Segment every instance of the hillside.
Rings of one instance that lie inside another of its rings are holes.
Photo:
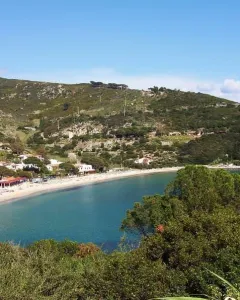
[[[111,164],[118,165],[145,156],[159,164],[176,165],[190,155],[186,143],[191,141],[191,149],[195,149],[204,136],[205,141],[214,135],[227,135],[231,133],[238,134],[240,115],[239,103],[203,94],[154,87],[148,91],[144,91],[128,89],[125,84],[105,84],[98,82],[71,84],[62,84],[0,78],[0,115],[1,121],[0,126],[2,143],[6,143],[12,138],[19,137],[25,145],[25,150],[33,152],[43,145],[50,156],[67,156],[70,151],[81,156],[82,152],[95,152],[94,155],[101,156]],[[228,153],[224,150],[219,154],[221,158]],[[194,143],[197,138],[198,143]]]

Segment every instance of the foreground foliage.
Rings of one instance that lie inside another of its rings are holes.
[[[205,294],[219,300],[223,293],[238,299],[239,295],[232,287],[240,288],[240,270],[239,266],[240,258],[240,222],[239,207],[240,175],[230,173],[220,170],[210,170],[204,167],[190,166],[179,172],[174,182],[169,185],[164,196],[157,195],[145,197],[142,203],[135,204],[134,208],[128,211],[126,218],[122,224],[122,229],[141,236],[139,247],[135,250],[123,245],[112,253],[106,254],[93,244],[80,244],[70,241],[59,242],[52,240],[45,240],[39,241],[25,248],[5,243],[0,244],[0,299],[6,300],[11,299],[51,299],[106,300],[135,299],[144,300],[155,298],[201,295]],[[220,278],[227,278],[224,283]],[[232,286],[226,283],[231,282]]]

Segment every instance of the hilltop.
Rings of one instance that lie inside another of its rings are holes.
[[[214,151],[220,146],[225,149],[220,149],[216,156],[212,155],[206,159],[206,163],[231,155],[224,145],[235,138],[239,131],[239,122],[240,114],[239,103],[201,93],[185,92],[178,90],[172,90],[162,87],[152,87],[147,91],[130,89],[124,84],[95,82],[74,84],[64,84],[0,78],[0,138],[5,144],[18,136],[25,146],[25,151],[33,152],[44,146],[47,153],[52,156],[67,157],[70,152],[80,156],[91,153],[101,158],[111,165],[121,165],[127,163],[130,167],[137,158],[147,157],[153,166],[170,165],[177,165],[181,162],[191,161],[193,156],[198,155],[194,162],[198,160],[203,148],[209,148],[209,139],[214,140]],[[240,158],[233,154],[235,160]]]

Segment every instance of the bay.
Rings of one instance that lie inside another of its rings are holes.
[[[69,190],[60,191],[32,197],[6,204],[0,205],[0,241],[9,241],[20,244],[24,246],[41,239],[47,239],[52,238],[58,240],[70,239],[79,242],[92,242],[103,246],[103,248],[112,249],[116,247],[120,240],[122,233],[119,229],[127,210],[133,207],[134,202],[141,201],[144,195],[162,194],[167,184],[174,179],[176,173],[162,173],[153,175],[132,177],[96,184],[92,184]]]

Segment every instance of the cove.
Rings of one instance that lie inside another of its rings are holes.
[[[115,249],[120,240],[122,234],[119,230],[122,220],[125,216],[127,210],[131,208],[136,201],[141,201],[144,195],[162,194],[167,184],[174,179],[177,173],[162,173],[152,175],[132,177],[101,183],[83,186],[75,189],[60,191],[32,197],[14,202],[6,204],[0,206],[0,241],[10,241],[24,246],[41,239],[48,239],[52,238],[58,240],[70,239],[79,242],[92,242],[101,245],[106,249]]]

